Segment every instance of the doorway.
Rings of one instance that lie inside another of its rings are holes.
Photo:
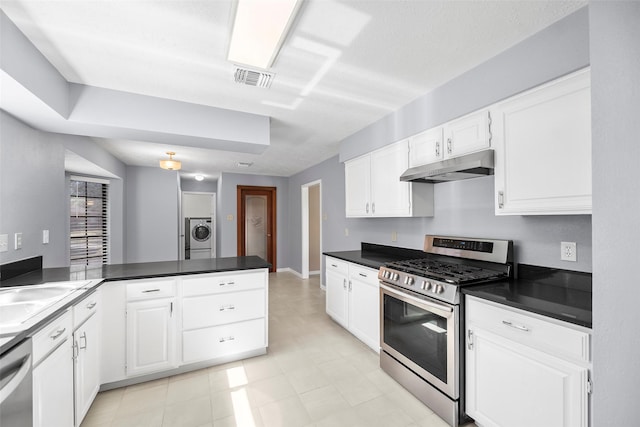
[[[209,258],[216,258],[216,193],[202,192],[182,191],[180,223],[180,259]],[[198,243],[198,247],[191,247],[194,239],[196,237],[193,233],[194,229],[200,230],[205,228],[199,227],[200,223],[204,223],[208,231],[208,235],[205,241],[201,239],[195,239]]]
[[[321,201],[321,180],[301,185],[302,239],[301,245],[302,251],[302,277],[306,279],[312,274],[321,274],[322,222],[321,214],[322,210]]]
[[[237,186],[237,208],[238,216],[237,227],[237,256],[257,255],[269,262],[272,266],[270,271],[275,272],[277,267],[276,260],[277,249],[276,222],[276,187]]]

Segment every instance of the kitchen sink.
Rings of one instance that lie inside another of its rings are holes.
[[[74,282],[66,282],[24,286],[5,288],[0,288],[0,330],[19,326],[40,313],[57,302],[63,299],[84,286],[91,283],[90,281],[76,281]]]

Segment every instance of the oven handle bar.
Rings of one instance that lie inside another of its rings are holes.
[[[435,309],[450,313],[453,312],[453,307],[442,305],[437,303],[424,300],[405,293],[401,293],[390,287],[385,285],[381,281],[380,287],[393,294],[402,298],[410,300],[422,305]]]

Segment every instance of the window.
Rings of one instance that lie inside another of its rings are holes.
[[[70,264],[71,270],[79,270],[88,267],[99,267],[108,262],[107,203],[108,185],[106,181],[92,179],[88,178],[72,177],[70,181]]]

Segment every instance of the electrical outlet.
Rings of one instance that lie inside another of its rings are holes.
[[[348,237],[349,235],[349,229],[347,228],[346,227],[344,231],[345,237]]]
[[[22,247],[22,233],[15,233],[14,236],[14,249],[17,250],[21,249]]]
[[[233,221],[233,217],[234,218],[232,214],[228,214],[230,215],[227,215],[227,220],[229,221]]]
[[[391,235],[391,241],[393,242],[397,242],[397,232],[395,231],[393,231]]]
[[[0,235],[0,252],[7,252],[8,250],[8,234],[4,234]]]
[[[42,233],[42,244],[48,244],[49,242],[49,230],[43,230]]]
[[[574,262],[577,261],[577,246],[575,242],[561,242],[561,260],[566,261],[570,261]]]

